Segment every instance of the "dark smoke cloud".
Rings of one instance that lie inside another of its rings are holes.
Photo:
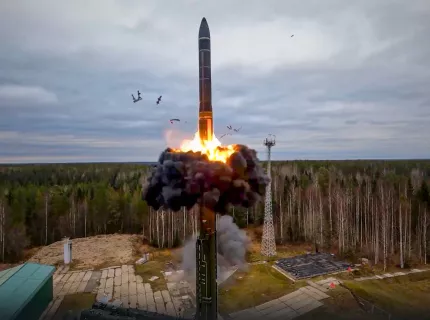
[[[161,207],[175,211],[179,211],[181,207],[192,208],[199,200],[203,200],[205,206],[221,214],[226,213],[229,205],[238,206],[249,208],[264,196],[266,187],[270,180],[259,163],[254,150],[242,145],[235,145],[235,151],[229,158],[226,163],[209,161],[206,155],[196,152],[174,152],[169,147],[160,155],[158,163],[154,169],[143,192],[143,200],[147,201],[148,205],[157,210]]]

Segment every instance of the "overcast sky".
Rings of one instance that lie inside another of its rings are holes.
[[[424,158],[430,158],[430,2],[426,0],[295,1],[227,0],[196,1],[174,0],[135,1],[93,0],[2,0],[0,4],[0,162],[156,161],[160,152],[168,145],[177,146],[181,139],[192,138],[197,128],[198,98],[198,28],[203,15],[207,18],[211,33],[212,57],[212,85],[215,134],[219,137],[227,131],[226,125],[243,128],[238,134],[221,139],[224,144],[240,143],[249,145],[257,150],[260,158],[266,158],[262,141],[270,132],[278,138],[272,155],[276,159]],[[142,101],[134,104],[130,96],[138,90],[142,92]],[[169,118],[181,118],[181,123],[170,124]],[[154,103],[159,95],[164,96],[159,107]]]

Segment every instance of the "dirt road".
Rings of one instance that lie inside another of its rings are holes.
[[[92,237],[72,239],[72,262],[73,268],[78,269],[100,268],[115,265],[122,265],[133,261],[134,257],[133,255],[134,243],[140,239],[135,235],[126,235],[114,234],[112,235],[101,235]],[[42,248],[27,261],[51,265],[62,264],[64,260],[63,251],[64,245],[64,241],[59,241]]]

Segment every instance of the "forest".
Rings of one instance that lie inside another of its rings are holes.
[[[364,257],[384,266],[395,264],[404,267],[412,263],[426,264],[429,258],[430,192],[430,160],[353,160],[347,161],[291,161],[273,162],[271,168],[273,212],[277,244],[309,243],[350,258]],[[149,208],[141,198],[142,186],[151,169],[150,165],[134,163],[92,163],[88,164],[54,164],[0,165],[0,261],[9,262],[21,259],[27,248],[44,245],[60,240],[65,236],[73,238],[112,233],[128,233],[139,234],[155,247],[175,247],[180,245],[198,229],[196,209],[173,212],[161,210],[157,212]],[[240,227],[257,227],[263,223],[264,202],[250,209],[232,208],[230,212]]]

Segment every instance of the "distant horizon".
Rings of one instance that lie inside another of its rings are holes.
[[[157,161],[90,161],[84,162],[76,161],[74,162],[28,162],[4,163],[0,162],[0,166],[6,166],[29,165],[49,165],[62,164],[66,165],[81,164],[143,164],[148,165],[157,164]],[[358,158],[336,159],[306,159],[293,159],[275,160],[271,160],[271,162],[283,162],[306,161],[313,161],[317,162],[322,161],[331,161],[335,162],[342,161],[430,161],[430,158]],[[260,162],[267,162],[267,159],[260,159]]]

